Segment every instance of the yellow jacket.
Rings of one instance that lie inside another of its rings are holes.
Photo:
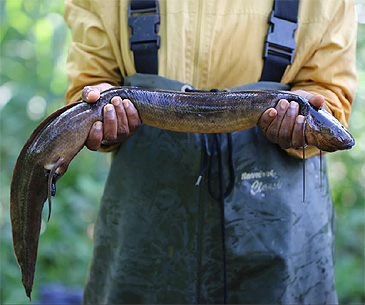
[[[196,88],[204,90],[230,88],[258,81],[261,75],[263,64],[262,56],[265,36],[268,30],[268,18],[273,6],[273,0],[160,0],[161,22],[159,32],[161,43],[159,51],[159,75],[172,79],[191,84]],[[325,98],[327,106],[338,120],[347,126],[356,86],[356,71],[355,62],[357,21],[353,0],[300,0],[298,17],[299,25],[295,35],[297,44],[293,64],[287,68],[281,83],[291,84],[293,90],[301,89],[309,92],[322,94]],[[127,23],[128,1],[124,0],[66,0],[64,12],[66,21],[72,32],[73,41],[70,46],[67,67],[69,83],[66,99],[68,103],[80,99],[82,88],[86,85],[92,85],[106,82],[116,86],[122,84],[124,77],[135,74],[133,54],[129,47],[130,30]],[[300,156],[302,151],[290,149],[289,154]],[[315,154],[319,151],[311,147],[307,152],[307,156]]]

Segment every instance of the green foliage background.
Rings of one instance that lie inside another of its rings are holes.
[[[13,255],[9,214],[9,188],[13,167],[21,148],[32,131],[44,117],[63,105],[67,82],[65,72],[65,65],[70,34],[63,20],[63,0],[47,0],[0,0],[0,113],[1,117],[0,182],[0,235],[1,240],[0,257],[1,261],[0,294],[0,304],[29,303],[22,286],[20,272]],[[67,173],[57,184],[59,191],[53,202],[53,214],[49,223],[44,222],[40,239],[39,254],[33,295],[33,299],[37,300],[42,283],[59,282],[70,287],[83,286],[92,251],[92,234],[98,206],[109,165],[109,155],[83,150],[72,163]],[[336,274],[337,287],[340,303],[365,303],[364,274],[365,166],[364,162],[365,144],[365,1],[356,1],[359,18],[358,43],[358,91],[351,118],[350,130],[357,140],[355,147],[347,152],[336,152],[327,156],[332,191],[337,213]]]

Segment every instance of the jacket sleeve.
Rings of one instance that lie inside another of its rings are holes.
[[[344,0],[339,6],[323,35],[318,46],[313,54],[311,54],[297,74],[292,85],[292,90],[303,90],[315,94],[322,94],[325,98],[325,104],[332,113],[344,126],[348,127],[349,118],[351,110],[351,105],[355,97],[356,85],[356,45],[357,19],[353,1]],[[302,157],[302,149],[287,149],[288,153],[297,157]],[[306,153],[306,157],[318,154],[319,150],[313,147],[308,147]]]
[[[66,103],[74,102],[81,98],[81,91],[85,85],[95,85],[105,82],[110,84],[116,86],[122,83],[122,78],[116,57],[115,51],[116,49],[107,33],[105,22],[95,11],[92,6],[99,1],[66,0],[65,2],[64,15],[65,20],[72,33],[72,41],[69,47],[68,59],[66,65],[69,84],[66,94]]]

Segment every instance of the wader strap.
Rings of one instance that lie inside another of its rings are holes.
[[[130,48],[133,52],[136,71],[139,73],[154,74],[158,74],[158,49],[160,45],[160,36],[157,35],[160,22],[159,5],[157,0],[133,0],[129,3],[128,24],[130,26],[132,35],[129,40]]]
[[[269,19],[270,25],[269,31],[265,41],[264,67],[260,81],[269,81],[280,82],[287,65],[292,63],[295,46],[294,33],[297,27],[298,0],[274,0],[274,8]],[[134,54],[135,69],[139,73],[154,74],[158,75],[158,50],[160,43],[160,37],[157,33],[160,20],[158,5],[158,0],[151,0],[147,1],[137,0],[132,0],[129,7],[129,14],[128,23],[132,31],[132,36],[130,39],[130,47]],[[220,134],[213,134],[208,167],[203,161],[203,166],[201,174],[198,180],[198,185],[206,169],[208,168],[208,186],[210,195],[220,203],[222,246],[223,272],[223,303],[228,304],[228,282],[226,258],[226,246],[225,217],[225,199],[231,192],[233,188],[235,179],[232,157],[232,135],[227,133],[227,137],[229,144],[229,154],[228,158],[230,177],[230,182],[228,188],[224,191],[223,160],[221,150]],[[218,163],[218,194],[214,194],[211,184],[211,172],[214,157],[217,157]],[[206,147],[207,135],[202,135],[202,146]],[[138,16],[133,16],[133,14],[138,14]],[[207,151],[204,158],[206,160]],[[154,12],[156,14],[148,14]]]
[[[293,63],[294,50],[296,46],[295,37],[295,33],[294,33],[298,26],[298,20],[297,16],[298,14],[299,0],[275,0],[273,9],[270,15],[269,20],[270,26],[265,41],[263,59],[264,57],[264,65],[260,81],[273,81],[280,82],[287,66]]]

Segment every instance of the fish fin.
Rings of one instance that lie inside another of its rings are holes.
[[[31,303],[31,290],[28,290],[27,289],[26,294],[28,297]]]
[[[49,209],[48,222],[49,222],[51,214],[51,210],[52,200],[51,201],[52,193],[52,186],[54,185],[53,181],[57,168],[59,168],[64,162],[64,158],[60,157],[58,161],[54,164],[49,173],[48,178],[48,197]]]

